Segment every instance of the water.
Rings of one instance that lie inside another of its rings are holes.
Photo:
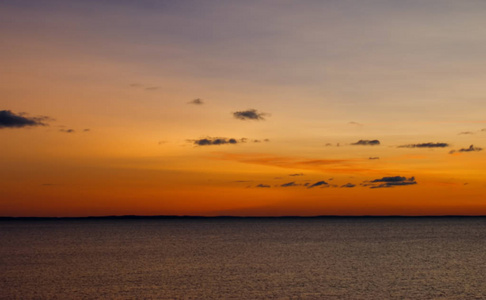
[[[163,220],[77,220],[23,221],[0,221],[0,298],[5,299],[91,299],[95,298],[114,299],[152,298],[161,299],[449,299],[486,299],[486,218],[422,218],[416,219],[346,218],[342,219],[201,219]]]

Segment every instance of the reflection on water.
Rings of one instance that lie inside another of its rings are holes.
[[[259,299],[275,298],[342,299],[429,298],[466,299],[486,297],[486,218],[455,218],[421,219],[343,218],[339,219],[259,219],[91,220],[9,221],[0,221],[0,298],[60,298],[110,298]]]

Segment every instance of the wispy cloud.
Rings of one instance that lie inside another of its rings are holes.
[[[379,157],[370,157],[367,159],[372,160],[377,160],[381,158]]]
[[[62,132],[67,133],[73,133],[76,131],[73,129],[61,129],[58,131]]]
[[[355,185],[351,183],[346,183],[348,184],[341,185],[341,188],[353,188],[357,185]]]
[[[469,148],[462,148],[458,150],[452,150],[448,153],[452,154],[457,152],[461,153],[462,152],[474,152],[481,151],[484,149],[479,147],[475,147],[472,145],[470,145]]]
[[[198,146],[204,146],[219,145],[232,144],[245,143],[246,139],[245,138],[241,139],[230,138],[216,137],[208,137],[199,139],[192,140],[188,140],[188,141],[193,143]]]
[[[259,184],[255,187],[260,188],[270,188],[270,185],[263,184]]]
[[[302,173],[296,173],[292,174],[287,175],[289,176],[304,176],[304,174]]]
[[[417,184],[414,177],[406,178],[407,177],[398,176],[395,176],[391,177],[383,177],[379,179],[375,179],[370,181],[366,181],[361,185],[365,186],[369,186],[371,188],[389,188],[397,186],[413,185]]]
[[[297,186],[299,185],[294,182],[289,182],[287,183],[282,184],[279,186],[284,187],[290,187]]]
[[[256,139],[252,140],[253,144],[254,143],[269,142],[271,140],[267,139],[262,140]]]
[[[359,140],[358,142],[350,144],[353,145],[358,145],[369,146],[380,145],[380,141],[378,140]]]
[[[438,142],[435,143],[431,142],[426,142],[428,143],[423,143],[413,144],[401,145],[397,147],[400,148],[442,148],[449,147],[449,145],[448,143]]]
[[[255,109],[250,109],[243,111],[239,111],[233,112],[233,116],[237,119],[244,120],[265,120],[264,116],[267,116],[268,114],[259,112]]]
[[[191,101],[188,102],[188,104],[199,105],[200,105],[204,104],[203,100],[199,98],[195,99]]]
[[[475,132],[467,131],[463,131],[465,132],[460,132],[459,135],[473,135],[474,133]]]
[[[377,174],[382,172],[369,167],[368,164],[364,164],[364,159],[313,159],[298,157],[277,156],[272,154],[256,153],[237,153],[215,152],[214,154],[219,156],[217,159],[229,160],[244,163],[262,165],[272,167],[277,167],[289,169],[299,169],[333,173],[356,174]]]
[[[8,110],[0,110],[0,128],[17,128],[37,126],[45,126],[47,125],[46,121],[53,120],[47,116],[29,117],[24,113],[20,113],[16,114]]]

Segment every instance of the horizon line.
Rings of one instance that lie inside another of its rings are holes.
[[[213,216],[191,215],[105,215],[101,216],[0,216],[0,221],[5,220],[65,220],[88,219],[319,219],[319,218],[323,219],[327,218],[331,219],[348,218],[426,218],[481,218],[486,217],[486,215],[326,215],[304,216],[293,215],[271,216],[243,216],[223,215]]]

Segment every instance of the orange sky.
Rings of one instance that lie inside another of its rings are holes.
[[[421,2],[371,1],[366,5],[350,2],[193,2],[113,1],[22,1],[0,4],[0,41],[2,76],[0,83],[0,216],[73,216],[134,214],[145,215],[403,215],[486,214],[486,119],[485,52],[486,3],[467,1],[439,1]]]

